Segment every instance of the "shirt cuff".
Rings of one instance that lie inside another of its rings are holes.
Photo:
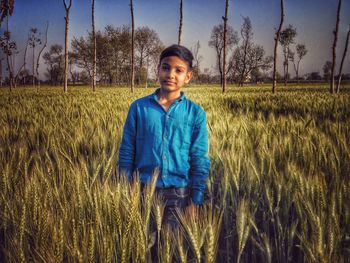
[[[204,194],[202,191],[194,190],[192,194],[192,200],[194,204],[199,205],[203,204]]]

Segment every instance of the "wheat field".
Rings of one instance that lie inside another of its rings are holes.
[[[87,87],[74,87],[66,94],[59,88],[19,88],[10,93],[5,89],[0,89],[0,262],[151,262],[150,244],[156,242],[159,262],[350,262],[350,86],[345,87],[341,94],[330,95],[326,86],[291,86],[280,88],[278,93],[272,94],[269,87],[229,87],[229,91],[223,95],[218,86],[191,86],[183,89],[187,96],[199,104],[206,110],[209,130],[211,167],[208,184],[212,197],[202,208],[191,207],[179,215],[182,227],[173,232],[162,225],[163,202],[155,195],[153,183],[142,194],[138,181],[128,184],[116,172],[122,129],[129,105],[135,99],[153,92],[153,89],[138,88],[132,95],[127,88],[100,88],[94,93]],[[156,219],[157,239],[150,233],[149,223],[152,216]]]

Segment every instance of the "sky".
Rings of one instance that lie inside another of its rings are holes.
[[[322,76],[322,68],[326,61],[332,59],[333,32],[335,25],[338,0],[285,0],[285,17],[284,26],[291,24],[298,30],[295,42],[305,44],[308,51],[300,66],[300,75],[318,70]],[[15,0],[14,14],[10,19],[10,28],[17,43],[20,52],[15,60],[17,65],[23,63],[23,54],[28,33],[31,27],[37,27],[44,35],[47,20],[49,23],[48,46],[57,43],[64,46],[65,12],[62,0]],[[216,73],[216,66],[215,50],[208,45],[212,28],[221,23],[225,8],[225,0],[183,0],[183,25],[182,44],[192,49],[198,40],[201,46],[199,52],[202,56],[201,69],[208,68],[211,72]],[[239,33],[243,21],[242,16],[249,16],[251,20],[254,34],[253,39],[255,43],[263,45],[267,55],[273,55],[274,35],[280,19],[280,0],[229,0],[228,23]],[[135,27],[142,26],[147,26],[155,30],[163,44],[167,46],[177,42],[179,22],[179,0],[134,0]],[[95,0],[95,17],[97,30],[102,30],[108,25],[118,26],[131,24],[129,0]],[[72,0],[70,19],[69,39],[76,37],[86,36],[91,29],[91,0]],[[350,24],[350,0],[343,0],[340,18],[340,27],[337,49],[338,59],[337,68],[338,70],[345,44],[346,34]],[[348,54],[344,67],[343,72],[350,73],[350,54]],[[278,70],[282,73],[282,61],[278,60]],[[45,68],[42,62],[40,73],[44,72]],[[291,64],[290,71],[293,77],[294,73]],[[29,55],[26,63],[31,63]]]

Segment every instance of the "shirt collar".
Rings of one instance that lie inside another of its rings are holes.
[[[158,102],[158,94],[160,90],[160,88],[157,88],[154,93],[150,95],[150,99],[152,99]],[[180,94],[180,98],[179,98],[175,101],[179,102],[186,99],[185,95],[183,91],[181,91]]]

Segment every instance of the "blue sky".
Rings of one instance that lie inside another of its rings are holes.
[[[285,0],[285,21],[284,25],[293,24],[297,29],[296,43],[304,43],[309,51],[301,65],[300,74],[318,70],[322,75],[322,67],[327,59],[331,61],[333,37],[332,31],[334,30],[337,5],[338,0]],[[64,44],[64,17],[65,13],[62,0],[16,0],[14,14],[10,21],[10,29],[19,46],[19,49],[22,53],[28,32],[31,27],[36,27],[44,33],[46,21],[50,22],[48,38],[50,45],[55,43]],[[225,0],[184,0],[184,14],[182,44],[191,48],[199,39],[201,46],[200,53],[203,57],[201,68],[207,68],[215,72],[215,51],[208,46],[211,31],[214,25],[221,23],[221,17],[224,13]],[[273,39],[275,30],[279,22],[279,0],[229,0],[229,23],[238,33],[242,22],[242,16],[249,16],[252,22],[255,42],[264,46],[267,54],[272,55],[273,49]],[[136,26],[148,26],[156,31],[164,44],[169,45],[177,42],[179,10],[179,0],[134,0],[135,22]],[[130,14],[129,0],[96,0],[96,28],[101,31],[108,24],[119,26],[131,23]],[[73,0],[70,18],[70,38],[84,36],[91,30],[91,0]],[[343,51],[347,29],[350,25],[350,0],[343,0],[338,45],[338,62]],[[350,58],[349,54],[345,64],[344,72],[350,72]],[[20,52],[17,60],[19,65],[23,55]],[[291,66],[290,72],[294,74]]]

